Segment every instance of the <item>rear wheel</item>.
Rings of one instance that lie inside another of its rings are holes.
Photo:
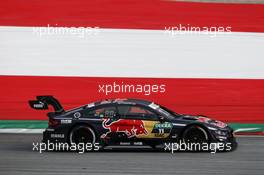
[[[77,144],[82,143],[86,144],[89,143],[94,144],[96,140],[96,136],[95,133],[91,127],[87,126],[78,126],[74,128],[73,128],[71,132],[69,137],[69,141],[72,145],[73,143]]]

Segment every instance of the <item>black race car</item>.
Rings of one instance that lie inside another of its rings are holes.
[[[35,100],[30,100],[29,103],[32,108],[41,110],[48,109],[48,105],[53,106],[54,112],[47,113],[49,120],[48,127],[43,134],[43,142],[59,142],[71,144],[86,143],[98,143],[101,147],[117,145],[133,146],[138,145],[147,145],[156,148],[166,145],[166,143],[193,143],[206,144],[217,143],[230,144],[228,150],[232,150],[236,147],[236,142],[233,136],[233,130],[226,124],[220,121],[210,119],[204,116],[195,116],[178,114],[162,106],[149,101],[136,99],[117,99],[105,100],[92,103],[71,110],[65,111],[57,99],[51,96],[37,96]]]

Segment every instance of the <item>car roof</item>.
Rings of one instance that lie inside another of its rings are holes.
[[[88,104],[87,107],[94,107],[106,104],[123,104],[134,105],[138,104],[140,105],[147,106],[153,102],[141,99],[127,98],[117,98],[115,99],[106,99],[92,103]]]

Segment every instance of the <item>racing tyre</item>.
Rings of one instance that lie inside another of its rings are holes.
[[[186,151],[209,151],[207,150],[203,150],[202,147],[203,144],[208,144],[210,143],[210,139],[206,130],[203,128],[199,126],[194,125],[189,127],[183,132],[182,139],[183,143],[187,144],[189,146],[186,146]],[[192,145],[196,145],[197,146],[192,146]]]
[[[78,126],[72,129],[71,133],[70,131],[69,140],[70,144],[77,144],[75,145],[82,144],[90,144],[92,148],[91,150],[93,150],[94,145],[96,141],[97,140],[96,135],[94,131],[91,127],[87,126],[86,126],[80,125],[82,126]]]

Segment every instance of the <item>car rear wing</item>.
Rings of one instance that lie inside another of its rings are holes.
[[[64,111],[63,107],[62,106],[58,100],[52,96],[36,96],[36,100],[29,100],[29,103],[30,107],[36,110],[47,110],[49,105],[51,105],[54,109],[55,113],[63,113]]]

